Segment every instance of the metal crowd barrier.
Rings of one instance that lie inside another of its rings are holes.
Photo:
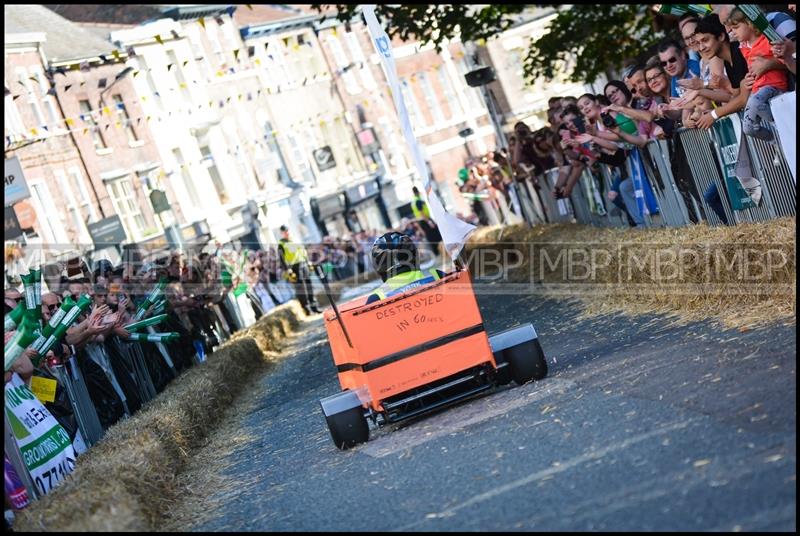
[[[524,204],[528,209],[530,214],[530,218],[529,222],[532,224],[539,223],[547,223],[549,220],[539,193],[534,185],[532,180],[525,180],[520,183],[521,189],[525,195],[520,196],[526,200]],[[540,177],[537,178],[541,184],[544,180]]]
[[[163,342],[158,342],[154,343],[155,344],[160,354],[169,368],[174,379],[178,375],[174,364]],[[149,333],[156,333],[157,331],[154,326],[145,327]]]
[[[565,223],[572,222],[575,217],[572,205],[568,199],[555,199],[552,193],[559,175],[559,168],[552,168],[544,172],[540,181],[544,186],[545,193],[540,198],[544,206],[549,222],[554,223]]]
[[[767,125],[775,136],[775,144],[749,136],[745,136],[751,160],[751,167],[762,186],[762,195],[768,211],[774,217],[796,216],[796,184],[778,139],[778,132],[771,123]]]
[[[104,436],[104,431],[89,393],[77,360],[76,356],[72,356],[62,364],[47,368],[64,387],[73,410],[79,430],[86,446],[90,447],[98,442]]]
[[[126,369],[132,373],[131,375],[137,388],[137,392],[142,404],[153,399],[157,394],[145,362],[145,357],[140,344],[123,341],[115,337],[110,342],[119,353],[123,360]]]
[[[664,225],[677,227],[687,225],[691,223],[687,207],[675,181],[670,164],[669,151],[666,140],[653,140],[648,142],[644,150],[640,150],[640,154],[645,165],[649,182],[660,208],[660,212]],[[693,211],[697,212],[696,207],[690,207]]]
[[[715,147],[709,130],[693,129],[681,129],[677,135],[685,150],[693,180],[701,196],[700,200],[709,225],[719,225],[723,223],[707,203],[705,199],[705,193],[712,184],[716,184],[719,193],[723,200],[723,208],[729,222],[735,222],[732,210],[725,194],[727,190],[723,187],[721,172],[717,155],[718,151]]]
[[[712,184],[716,184],[721,200],[724,212],[731,224],[745,222],[765,221],[782,216],[792,216],[796,214],[796,186],[780,146],[744,135],[740,141],[746,145],[750,158],[751,168],[755,177],[760,183],[762,196],[759,206],[738,210],[732,208],[724,183],[722,171],[725,165],[720,148],[720,142],[713,130],[681,129],[678,134],[686,150],[694,181],[701,193],[705,193]],[[709,224],[718,225],[722,223],[703,198],[702,201]],[[741,132],[741,121],[738,113],[728,116],[737,130]],[[777,135],[773,127],[769,125],[770,129]]]
[[[123,405],[125,417],[130,417],[132,413],[129,408],[127,397],[122,389],[111,365],[109,356],[103,344],[99,343],[90,343],[85,346],[85,350],[88,357],[103,370],[103,371]]]
[[[626,228],[630,226],[624,211],[621,210],[608,199],[608,193],[612,190],[614,179],[614,174],[620,173],[618,169],[613,170],[606,164],[600,164],[601,177],[604,187],[604,200],[606,204],[609,224],[614,227],[621,227]]]

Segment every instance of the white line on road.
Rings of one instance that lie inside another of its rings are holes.
[[[604,448],[589,452],[571,459],[549,468],[534,473],[526,477],[495,488],[491,490],[477,495],[459,504],[441,512],[428,514],[425,518],[415,523],[396,530],[404,531],[424,523],[429,519],[442,518],[453,516],[458,511],[473,505],[493,498],[546,477],[563,472],[586,462],[598,459],[610,453],[625,449],[633,445],[663,434],[686,427],[691,423],[700,419],[690,419],[671,424],[630,438]]]
[[[494,393],[432,416],[408,427],[388,432],[385,436],[374,439],[360,448],[359,452],[378,458],[409,449],[431,440],[506,413],[512,410],[541,400],[551,395],[562,394],[576,384],[572,381],[554,378],[538,382],[534,382]]]

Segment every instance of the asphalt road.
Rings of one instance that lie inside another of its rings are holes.
[[[396,429],[372,430],[369,442],[349,451],[338,451],[331,440],[317,400],[340,391],[320,316],[308,323],[293,352],[247,394],[183,478],[195,494],[177,510],[169,528],[210,531],[710,531],[794,531],[796,527],[796,338],[794,326],[774,326],[749,331],[723,330],[709,323],[678,324],[660,317],[601,316],[581,319],[578,305],[531,296],[487,296],[479,299],[489,333],[526,320],[535,324],[550,367],[548,377],[539,382],[502,389]]]

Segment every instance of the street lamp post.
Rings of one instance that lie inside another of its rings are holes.
[[[105,107],[104,94],[110,90],[116,83],[129,74],[134,71],[134,67],[128,66],[116,75],[114,81],[103,90],[100,94],[100,100],[99,104],[103,107]]]

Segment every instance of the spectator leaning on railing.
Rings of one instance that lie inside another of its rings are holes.
[[[746,105],[755,76],[749,74],[746,61],[739,49],[739,43],[730,41],[729,36],[717,15],[712,13],[701,19],[696,29],[697,38],[702,54],[716,56],[723,59],[728,80],[717,79],[713,82],[726,90],[730,87],[732,97],[729,101],[714,109],[703,113],[696,121],[697,128],[710,128],[716,120],[742,110]],[[740,142],[735,173],[745,190],[757,205],[761,196],[761,185],[752,175],[747,154],[746,144]],[[724,223],[729,223],[724,211],[716,184],[714,182],[703,195],[709,205]]]
[[[771,46],[766,37],[744,15],[740,10],[734,9],[727,20],[733,34],[740,43],[739,49],[746,60],[750,73],[754,78],[751,90],[744,109],[742,124],[743,133],[767,141],[772,141],[774,137],[773,132],[762,123],[773,122],[772,113],[768,101],[788,90],[788,85],[785,66],[778,61],[772,53]]]

